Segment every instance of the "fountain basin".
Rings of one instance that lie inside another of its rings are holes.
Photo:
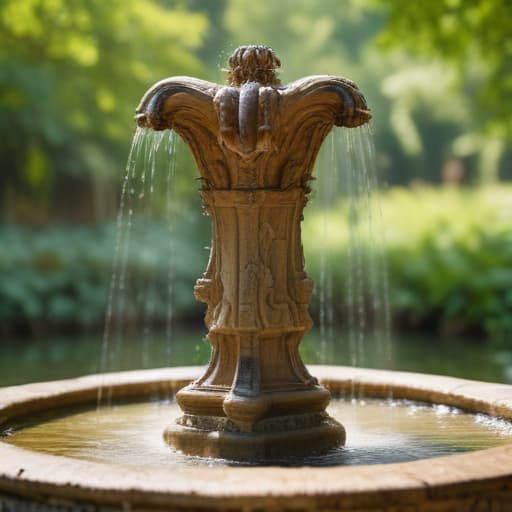
[[[380,511],[423,510],[496,510],[512,510],[512,445],[426,460],[382,465],[314,468],[256,467],[247,468],[233,467],[213,468],[201,467],[167,470],[159,468],[138,468],[88,461],[38,453],[0,442],[0,503],[16,511],[29,502],[40,506],[29,510],[52,510],[47,506],[60,506],[60,510],[73,510],[89,504],[92,510],[170,510],[237,510],[365,510],[374,508]],[[512,386],[430,375],[328,366],[316,366],[310,369],[332,393],[355,392],[370,397],[394,397],[447,405],[512,420]],[[182,367],[93,376],[0,389],[0,423],[4,424],[45,412],[56,414],[69,406],[95,404],[98,386],[112,386],[113,399],[136,399],[174,393],[198,376],[202,368]]]

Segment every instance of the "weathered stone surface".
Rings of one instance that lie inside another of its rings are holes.
[[[75,504],[86,510],[176,511],[181,510],[228,510],[259,511],[339,510],[357,512],[370,510],[428,512],[512,511],[512,445],[469,453],[407,463],[351,467],[321,468],[203,468],[176,470],[140,469],[53,456],[28,451],[0,442],[0,510],[48,511],[48,503],[59,504],[61,511],[76,510]],[[0,415],[3,424],[24,414],[86,403],[95,404],[97,387],[112,385],[113,397],[146,396],[175,390],[197,377],[201,368],[175,368],[85,377],[78,379],[0,389]],[[471,389],[470,405],[484,405],[483,413],[499,401],[505,417],[512,419],[512,403],[509,399],[510,386],[410,373],[323,366],[310,368],[335,395],[350,390],[354,382],[379,395],[390,392],[405,398],[422,399],[435,396],[438,402],[458,406],[466,403],[463,389]]]
[[[308,311],[313,285],[305,271],[300,226],[310,187],[313,166],[322,142],[333,126],[355,127],[367,122],[371,117],[364,98],[354,83],[346,79],[332,76],[312,76],[281,87],[275,70],[281,63],[270,48],[261,46],[238,47],[229,60],[228,86],[224,86],[186,77],[171,78],[158,83],[145,94],[137,110],[137,124],[154,130],[173,129],[185,140],[194,155],[202,181],[201,196],[212,222],[213,237],[208,268],[195,287],[195,297],[207,304],[206,321],[212,354],[208,369],[199,379],[178,394],[177,399],[186,416],[204,417],[203,428],[171,426],[165,438],[184,451],[205,444],[203,453],[214,454],[214,446],[207,446],[209,438],[217,444],[222,435],[208,436],[208,432],[224,432],[209,429],[210,417],[226,417],[245,434],[238,437],[241,444],[254,442],[254,456],[261,455],[261,441],[267,434],[261,434],[258,424],[273,417],[310,415],[324,411],[330,396],[308,372],[299,356],[299,343],[312,324]],[[344,439],[343,427],[330,420],[328,430],[321,421],[300,431],[292,428],[279,444],[283,450],[288,444],[291,453],[307,439],[312,453],[338,446]],[[240,458],[249,448],[224,454],[231,458]],[[195,428],[197,432],[195,444],[190,439]],[[186,431],[187,442],[178,443]],[[237,437],[231,429],[228,438]]]

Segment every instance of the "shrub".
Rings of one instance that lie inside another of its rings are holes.
[[[5,248],[0,254],[0,326],[7,332],[38,332],[59,327],[102,329],[112,276],[117,228],[113,223],[99,226],[83,226],[55,225],[43,230],[30,229],[17,226],[4,226],[0,231],[0,246]],[[122,304],[124,322],[138,322],[143,317],[152,322],[165,322],[169,312],[167,304],[170,291],[174,297],[173,312],[174,316],[187,315],[202,308],[193,297],[192,288],[199,271],[205,264],[208,252],[196,249],[202,246],[200,233],[191,239],[192,226],[197,219],[190,215],[187,220],[182,218],[174,230],[172,245],[169,226],[161,220],[135,221],[130,231],[130,244],[119,249],[117,271],[125,274],[121,291],[118,279],[113,296],[113,313],[119,315]],[[168,277],[171,270],[173,276],[171,284]]]
[[[470,189],[416,187],[411,189],[394,188],[376,196],[385,222],[380,222],[374,210],[372,230],[368,228],[362,215],[364,208],[344,199],[328,210],[308,209],[303,227],[307,269],[317,285],[311,308],[318,325],[322,307],[335,323],[347,323],[351,308],[364,306],[370,315],[375,307],[375,291],[382,303],[386,286],[379,277],[381,262],[387,260],[391,310],[396,326],[400,328],[434,329],[457,333],[486,333],[491,339],[512,340],[512,186]],[[116,226],[110,225],[83,227],[56,225],[42,231],[6,225],[0,231],[0,309],[0,324],[4,331],[43,329],[64,326],[100,329],[104,321],[116,236]],[[193,298],[193,284],[206,267],[209,234],[208,223],[200,224],[199,213],[187,211],[173,222],[172,243],[168,223],[160,219],[137,218],[132,227],[129,247],[119,261],[125,266],[124,288],[114,290],[113,313],[123,322],[165,324],[168,318],[170,292],[174,317],[200,319],[206,307]],[[349,246],[350,233],[359,232],[358,244]],[[175,276],[169,288],[169,270]]]
[[[382,251],[388,266],[391,309],[397,326],[433,328],[450,332],[484,332],[493,339],[512,340],[512,187],[506,186],[466,190],[448,187],[440,189],[421,186],[410,189],[394,188],[376,197],[382,211],[383,225],[373,227],[378,239],[382,229],[384,233],[385,242],[382,246],[369,239],[367,230],[360,228],[359,251],[364,252],[363,261],[378,261],[378,250]],[[321,247],[329,251],[334,282],[334,301],[341,309],[346,300],[340,292],[348,278],[346,273],[354,271],[347,257],[350,226],[348,220],[348,206],[345,200],[324,216],[316,211],[306,221],[304,230],[309,243],[306,247],[310,271],[314,275],[320,275]],[[327,242],[322,241],[321,223],[327,223],[329,233],[334,233]]]

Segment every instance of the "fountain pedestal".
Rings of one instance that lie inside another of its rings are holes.
[[[355,85],[346,79],[329,76],[309,77],[281,87],[275,71],[280,63],[270,47],[252,46],[238,48],[230,59],[229,86],[224,86],[186,77],[171,78],[158,83],[145,94],[137,110],[138,125],[158,130],[173,129],[182,136],[194,155],[203,183],[201,194],[213,226],[212,246],[208,268],[195,286],[195,297],[208,305],[205,321],[213,350],[209,365],[203,376],[179,392],[176,399],[185,414],[166,430],[165,436],[170,445],[187,453],[238,459],[270,457],[286,454],[321,453],[345,443],[344,428],[324,412],[331,396],[305,368],[298,351],[299,342],[312,325],[308,310],[313,284],[305,272],[300,228],[315,159],[322,142],[334,125],[352,127],[366,123],[370,117],[363,97]]]
[[[307,371],[298,352],[299,343],[312,324],[307,308],[310,300],[313,284],[304,271],[300,234],[300,222],[307,195],[301,188],[284,191],[259,189],[255,190],[202,191],[202,197],[212,219],[214,236],[208,270],[195,287],[195,297],[208,304],[206,322],[209,328],[208,339],[214,348],[209,367],[201,378],[177,394],[177,400],[185,415],[166,431],[166,438],[170,444],[186,452],[204,455],[244,458],[295,452],[302,447],[308,452],[329,449],[344,442],[344,428],[325,414],[330,395]]]

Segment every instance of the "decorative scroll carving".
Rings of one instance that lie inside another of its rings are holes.
[[[333,126],[356,127],[371,119],[364,98],[354,83],[346,79],[326,75],[308,77],[282,87],[275,72],[281,63],[272,50],[261,45],[238,48],[231,57],[227,87],[183,76],[157,82],[142,98],[136,116],[139,125],[157,130],[172,129],[182,136],[194,155],[202,180],[201,196],[212,221],[213,235],[210,259],[206,273],[197,281],[194,291],[196,298],[207,304],[206,322],[213,351],[208,368],[202,378],[178,393],[177,400],[186,414],[180,425],[190,433],[223,429],[220,425],[230,425],[230,431],[261,433],[270,425],[298,425],[301,417],[323,418],[329,395],[307,371],[299,356],[298,344],[313,323],[307,311],[314,284],[305,273],[300,228],[314,162],[322,142]],[[331,421],[321,427],[322,439],[312,445],[330,447],[344,441],[343,427]],[[171,427],[169,437],[176,446],[184,448],[182,432],[175,436]],[[298,440],[298,430],[310,440],[315,421],[307,427],[308,434],[294,428],[292,438]],[[205,442],[205,454],[213,449],[211,440]],[[283,416],[289,420],[271,420]]]

